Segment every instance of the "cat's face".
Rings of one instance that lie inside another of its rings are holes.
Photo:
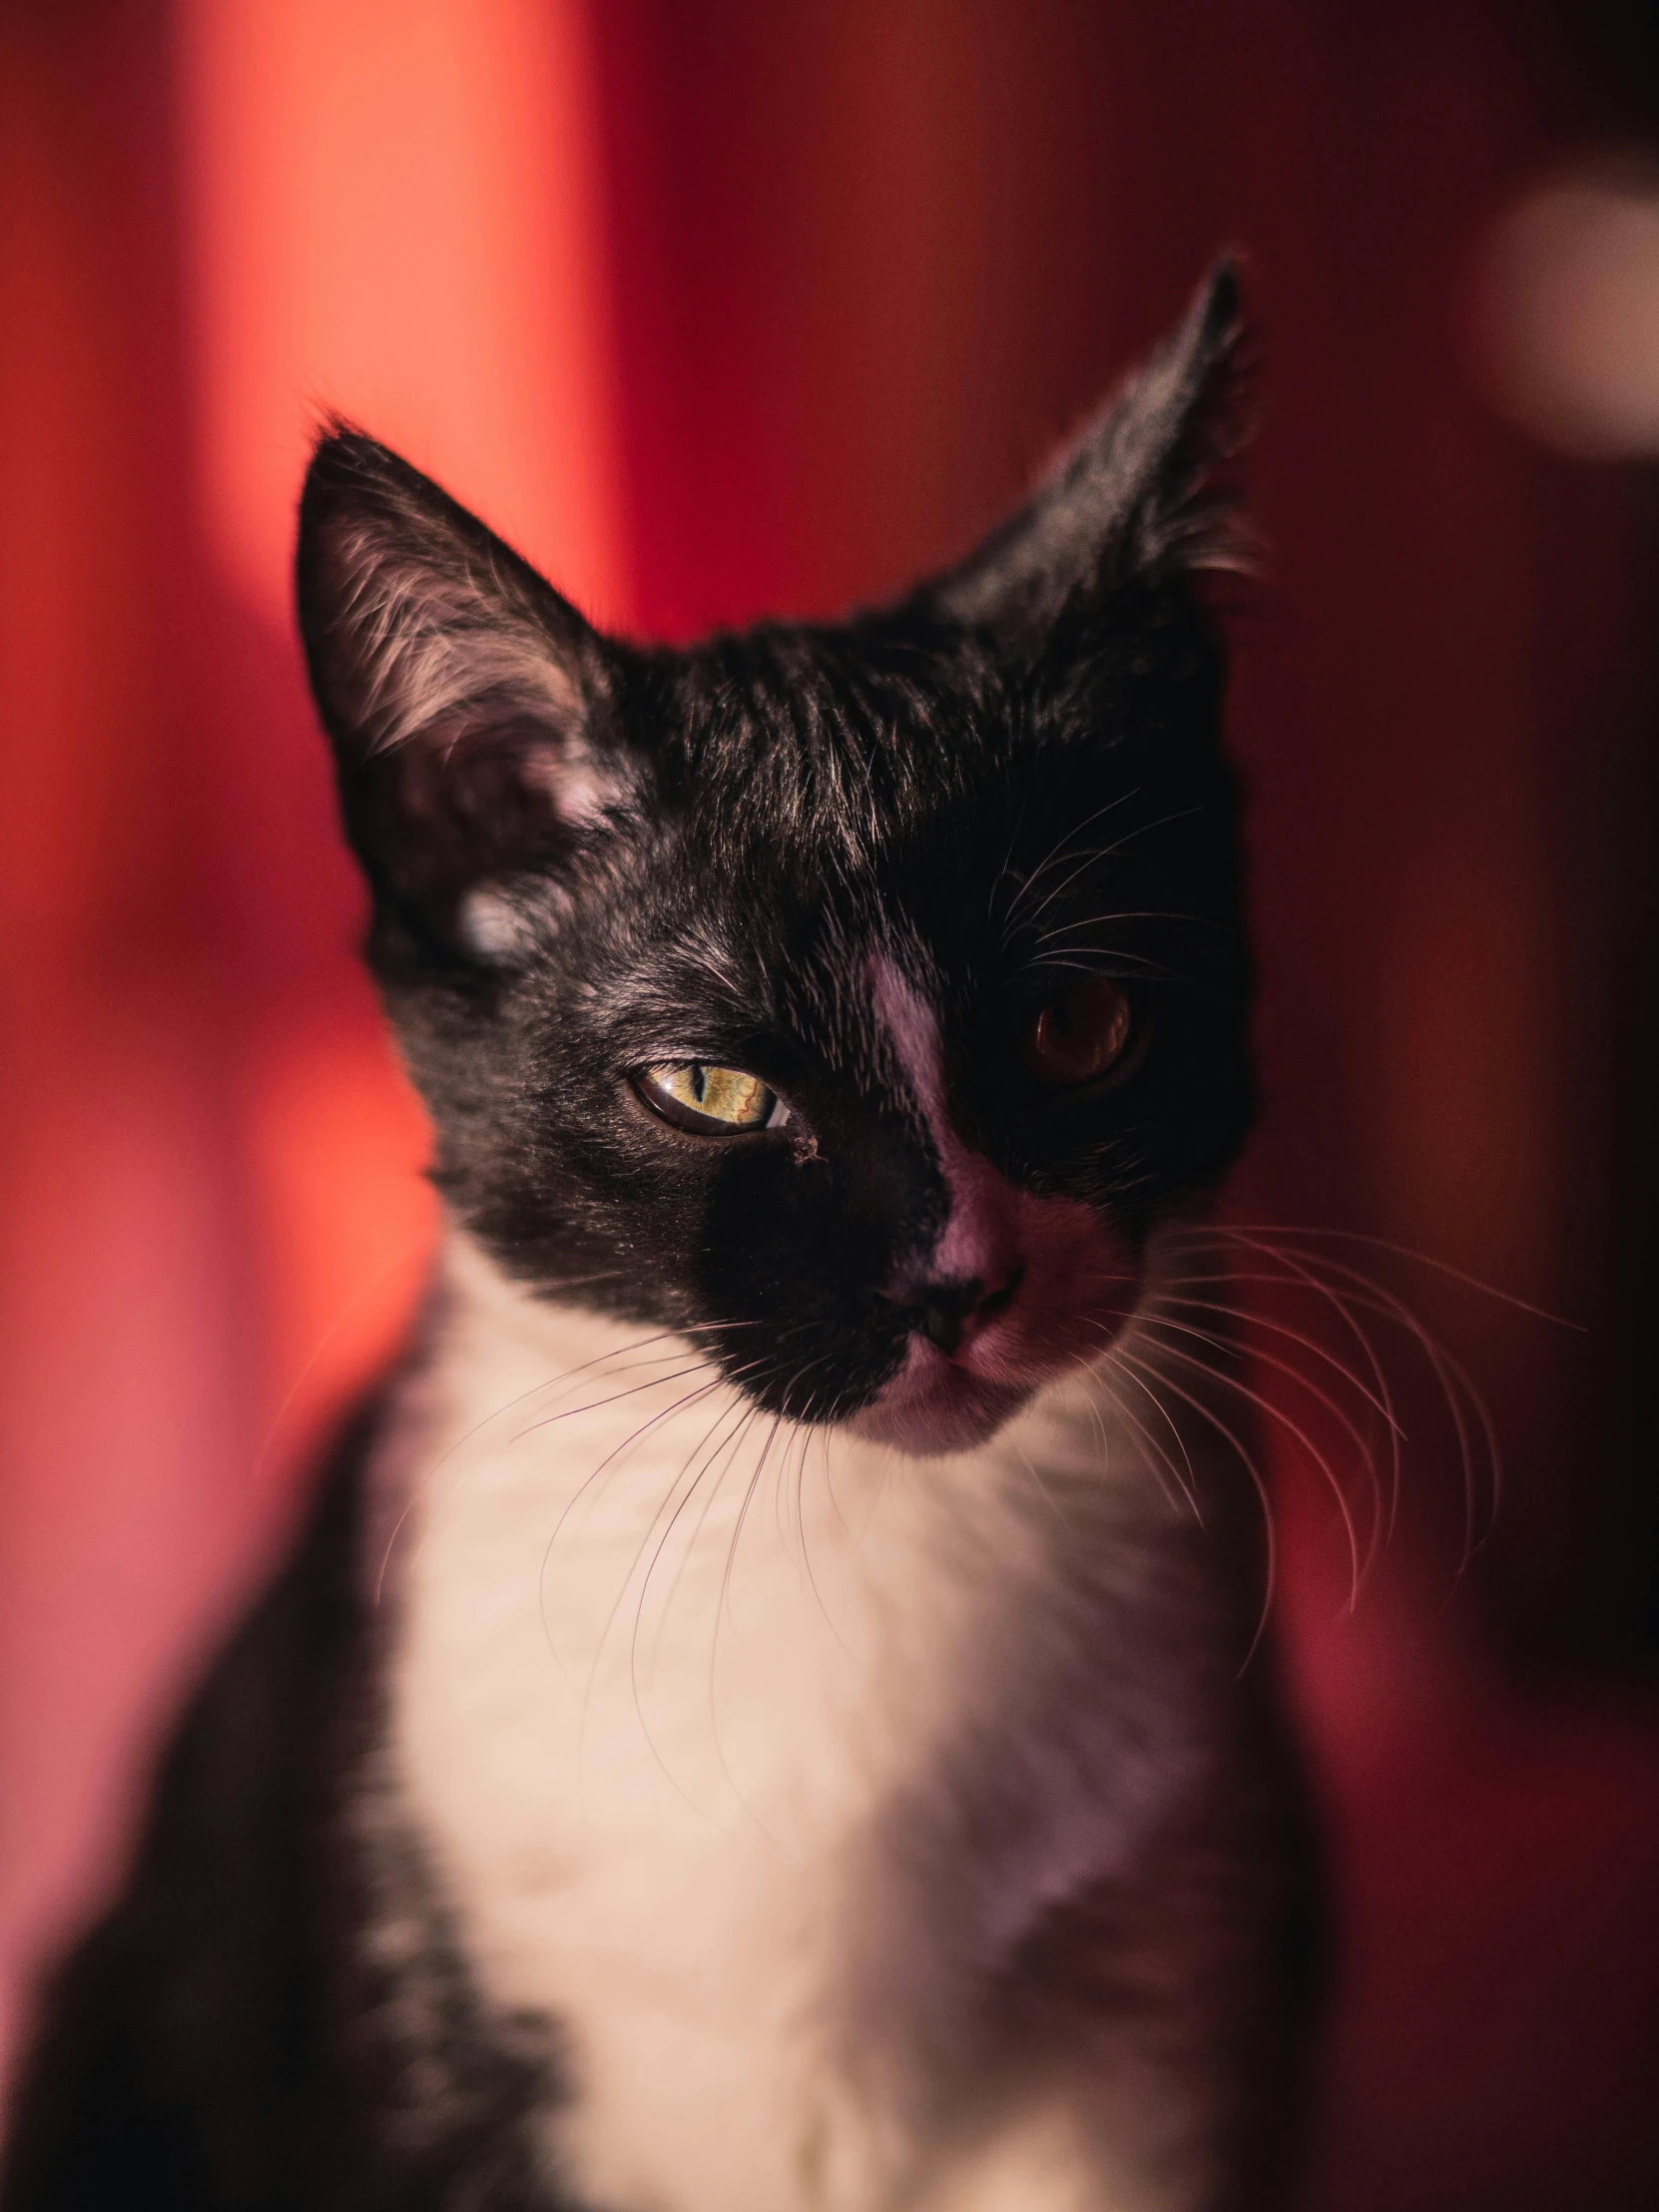
[[[1223,1171],[1248,1121],[1247,966],[1239,913],[1234,792],[1218,747],[1221,649],[1191,577],[1222,554],[1200,494],[1227,401],[1238,314],[1225,273],[1170,344],[1023,515],[971,561],[893,610],[830,628],[771,627],[676,653],[604,640],[498,542],[394,456],[349,432],[320,444],[301,513],[300,606],[315,688],[335,749],[347,826],[376,897],[371,957],[439,1134],[438,1179],[455,1214],[510,1271],[547,1292],[695,1334],[761,1405],[800,1418],[842,1419],[912,1450],[946,1450],[988,1433],[1046,1378],[1101,1351],[1134,1307],[1148,1233]]]

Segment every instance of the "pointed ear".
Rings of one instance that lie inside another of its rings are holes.
[[[626,758],[606,734],[612,648],[528,564],[432,482],[372,438],[336,423],[317,441],[300,502],[296,571],[298,613],[313,693],[332,746],[345,827],[374,892],[378,919],[432,945],[465,939],[456,912],[469,887],[557,864],[628,791]]]
[[[1236,504],[1215,483],[1216,470],[1244,444],[1245,325],[1237,264],[1224,257],[1195,296],[1185,319],[1068,449],[1028,502],[960,565],[923,587],[921,605],[946,620],[989,627],[1007,648],[1038,647],[1066,608],[1104,598],[1129,580],[1174,581],[1199,571],[1248,567],[1248,544],[1236,522]]]

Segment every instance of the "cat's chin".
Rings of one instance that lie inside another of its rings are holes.
[[[988,1439],[1027,1402],[1045,1378],[1036,1376],[1022,1382],[984,1378],[953,1361],[919,1348],[877,1400],[852,1415],[844,1425],[862,1440],[880,1443],[915,1457],[935,1457],[970,1449]]]

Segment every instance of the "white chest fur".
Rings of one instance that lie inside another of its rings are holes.
[[[554,2014],[564,2032],[573,2097],[553,2121],[552,2153],[584,2198],[628,2212],[866,2212],[898,2201],[991,2207],[1174,2205],[1185,2197],[1099,2172],[1069,2146],[1062,2114],[1029,2113],[1027,2132],[952,2180],[936,2149],[975,2088],[979,1996],[1048,1908],[1099,1880],[1125,1874],[1203,1762],[1204,1664],[1189,1633],[1205,1602],[1188,1532],[1097,1378],[1057,1384],[986,1446],[926,1462],[754,1414],[685,1342],[536,1304],[460,1240],[451,1248],[448,1320],[384,1474],[407,1498],[387,1574],[400,1622],[391,1701],[394,1771],[450,1889],[474,1969],[495,2001]]]

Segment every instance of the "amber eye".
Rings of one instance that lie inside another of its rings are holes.
[[[1106,977],[1093,977],[1080,983],[1062,997],[1044,1006],[1026,1029],[1020,1048],[1030,1071],[1048,1084],[1076,1086],[1106,1074],[1122,1057],[1130,1039],[1132,1022],[1129,1001],[1122,989]]]
[[[746,1071],[694,1062],[653,1064],[636,1072],[632,1079],[635,1089],[648,1106],[673,1125],[691,1133],[723,1137],[782,1126],[789,1118],[789,1109],[765,1083]]]

